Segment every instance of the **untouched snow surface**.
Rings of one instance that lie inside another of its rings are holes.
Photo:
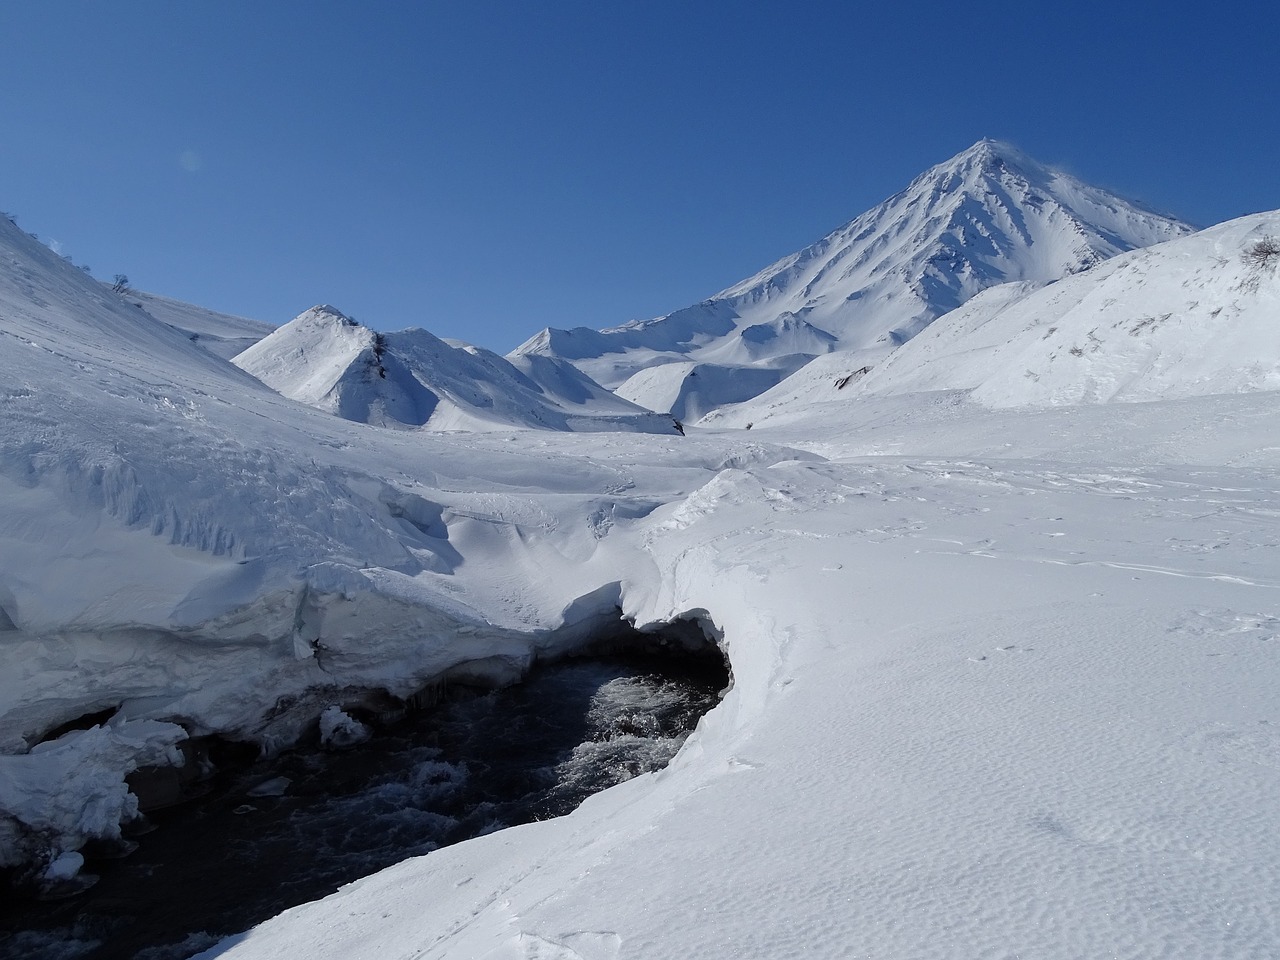
[[[123,299],[141,308],[158,320],[188,334],[193,341],[208,351],[225,359],[230,359],[270,334],[276,328],[271,324],[210,310],[160,295],[129,289],[122,294]]]
[[[759,377],[759,367],[790,373],[812,358],[838,350],[890,349],[910,339],[936,319],[992,285],[1017,281],[1039,286],[1088,269],[1119,253],[1185,235],[1191,228],[1039,164],[1008,144],[986,139],[922,174],[904,190],[819,241],[700,303],[663,317],[606,330],[543,330],[514,353],[549,355],[570,360],[603,385],[616,387],[645,368],[676,362],[700,362],[752,370],[761,390],[770,385]],[[671,392],[635,393],[655,401]]]
[[[827,957],[1274,958],[1280,933],[1280,550],[1280,404],[1266,379],[1243,379],[1225,396],[1189,389],[1146,403],[977,404],[961,389],[892,393],[837,391],[857,402],[800,404],[752,429],[695,430],[688,436],[507,430],[460,436],[373,429],[288,400],[102,288],[23,235],[0,222],[0,729],[4,733],[0,849],[10,860],[42,848],[50,880],[69,876],[85,836],[111,833],[131,803],[121,786],[128,768],[174,754],[185,734],[219,730],[278,746],[325,716],[333,726],[362,686],[404,693],[450,669],[513,678],[536,656],[573,647],[620,610],[642,627],[690,616],[715,624],[733,664],[733,686],[666,770],[603,792],[566,817],[502,831],[408,861],[211,947],[204,958],[595,960]],[[38,744],[58,723],[114,708],[107,724]],[[1258,339],[1244,363],[1274,362],[1273,340]],[[1275,297],[1276,274],[1262,272],[1247,296]],[[1224,252],[1271,220],[1223,232]],[[1093,356],[1124,358],[1121,333]]]

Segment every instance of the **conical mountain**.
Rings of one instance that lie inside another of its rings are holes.
[[[703,302],[663,317],[605,330],[544,330],[515,351],[566,358],[602,384],[616,387],[642,368],[678,361],[775,368],[784,376],[814,356],[837,350],[868,349],[885,353],[987,287],[1013,280],[1041,285],[1087,269],[1119,253],[1192,233],[1194,228],[1039,163],[1007,143],[985,139],[920,175],[905,189],[818,241]]]

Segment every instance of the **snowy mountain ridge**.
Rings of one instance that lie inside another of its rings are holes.
[[[388,427],[442,430],[502,430],[513,426],[560,430],[618,430],[674,433],[672,418],[657,414],[615,396],[560,359],[545,357],[524,361],[521,368],[491,352],[467,345],[452,345],[419,328],[381,334],[349,318],[330,305],[319,305],[306,311],[233,358],[232,362],[288,397],[352,421]]]
[[[1053,406],[1176,399],[1204,395],[1280,390],[1280,254],[1266,255],[1280,233],[1280,212],[1269,212],[1233,220],[1178,239],[1118,256],[1091,270],[1045,287],[1017,282],[990,288],[939,320],[877,364],[863,364],[861,354],[835,354],[818,359],[782,383],[741,406],[716,411],[707,418],[708,425],[739,426],[814,415],[816,410],[865,398],[960,390],[973,401],[992,408]]]
[[[985,139],[917,177],[907,188],[806,248],[780,260],[701,303],[653,320],[637,321],[609,329],[543,330],[515,351],[567,358],[605,386],[616,387],[642,368],[668,362],[691,360],[729,365],[776,366],[789,373],[814,356],[838,350],[895,347],[982,290],[1002,282],[1021,281],[1041,285],[1087,269],[1116,254],[1193,232],[1191,227],[1040,164],[1007,143]]]

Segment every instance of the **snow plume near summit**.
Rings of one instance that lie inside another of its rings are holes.
[[[984,140],[917,177],[907,188],[817,242],[704,301],[660,318],[603,330],[544,330],[515,351],[563,357],[608,387],[617,387],[641,369],[666,363],[692,361],[793,371],[815,356],[843,350],[870,350],[884,355],[984,289],[1013,280],[1041,285],[1087,270],[1117,254],[1191,233],[1191,227],[1040,164],[1005,142]]]

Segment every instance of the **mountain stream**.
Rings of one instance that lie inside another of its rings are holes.
[[[217,775],[204,797],[148,814],[148,833],[134,838],[137,848],[119,859],[89,859],[84,870],[100,878],[89,890],[60,900],[10,899],[0,910],[0,958],[31,960],[179,960],[297,904],[323,897],[338,887],[404,859],[507,826],[566,814],[592,793],[666,765],[705,712],[716,704],[730,680],[723,659],[712,645],[710,655],[630,654],[564,660],[536,667],[523,682],[501,690],[451,687],[434,706],[377,726],[371,738],[341,749],[315,742],[273,758],[236,766]]]

